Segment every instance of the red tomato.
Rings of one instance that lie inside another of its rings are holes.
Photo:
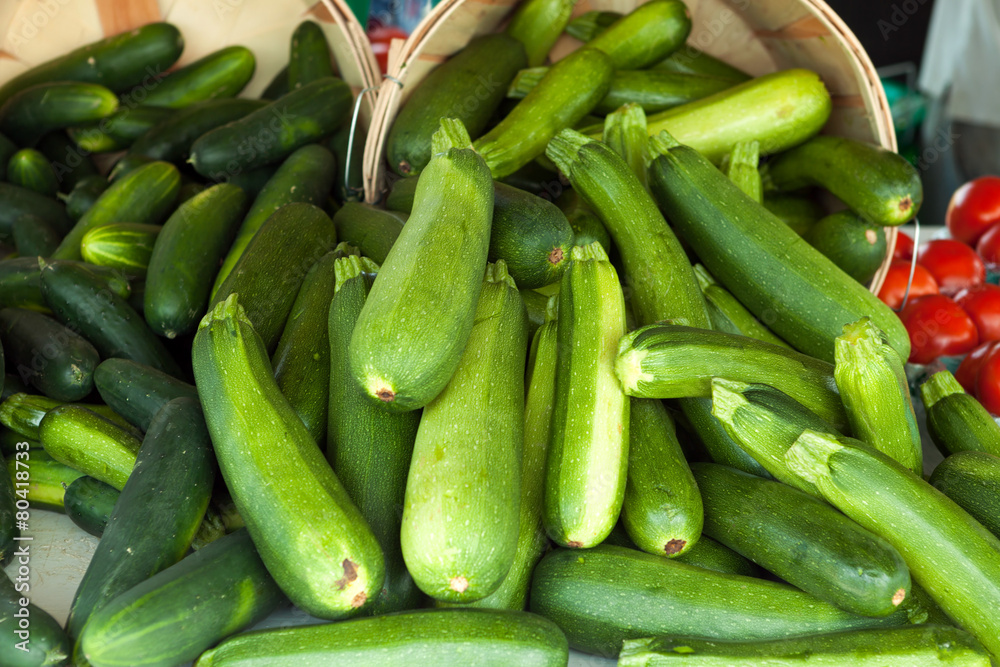
[[[914,249],[914,242],[912,238],[904,232],[898,231],[893,253],[893,260],[911,260]]]
[[[953,192],[946,214],[946,225],[952,238],[973,246],[985,230],[1000,220],[1000,176],[985,176],[966,183]]]
[[[1000,286],[985,283],[978,286],[962,290],[955,296],[955,300],[971,317],[977,328],[981,343],[1000,339]]]
[[[964,288],[973,287],[984,283],[986,278],[985,264],[975,250],[961,242],[953,239],[939,239],[921,245],[917,252],[917,262],[928,270],[934,277],[942,294],[952,295]]]
[[[1000,415],[1000,345],[993,345],[984,356],[977,374],[974,394],[983,406],[991,413],[995,415]]]
[[[390,26],[376,26],[370,28],[368,32],[368,37],[378,64],[382,73],[386,73],[388,69],[387,61],[390,43],[394,39],[406,39],[409,34],[398,28]]]
[[[982,343],[965,356],[954,373],[955,378],[963,387],[967,393],[975,394],[976,378],[985,356],[989,351],[995,347],[1000,346],[1000,342],[996,341],[989,341],[991,342]]]
[[[911,260],[896,260],[891,263],[879,292],[878,297],[891,308],[897,310],[902,304],[909,277],[911,265]],[[932,275],[923,267],[918,264],[914,266],[913,278],[908,296],[908,300],[921,296],[939,293],[938,286]]]
[[[955,301],[941,294],[932,294],[909,301],[899,315],[909,335],[911,346],[909,361],[918,364],[928,364],[940,356],[951,356],[964,354],[975,348],[979,341],[978,332],[972,319]]]
[[[1000,222],[987,229],[979,239],[976,246],[976,250],[986,264],[993,266],[1000,265]]]

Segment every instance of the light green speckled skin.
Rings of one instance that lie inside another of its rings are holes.
[[[194,372],[221,472],[267,569],[295,605],[320,618],[336,619],[352,615],[380,591],[384,574],[383,556],[379,544],[291,405],[280,392],[262,342],[233,295],[213,309],[201,322],[192,347]]]

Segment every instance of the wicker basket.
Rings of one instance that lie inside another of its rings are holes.
[[[692,14],[693,28],[689,43],[756,76],[783,69],[799,67],[815,70],[822,78],[833,97],[833,112],[823,132],[874,143],[896,150],[891,113],[877,73],[856,37],[823,0],[814,0],[685,0]],[[499,30],[518,0],[443,0],[405,42],[394,43],[390,50],[388,76],[381,84],[367,141],[364,166],[366,201],[378,201],[386,188],[385,140],[401,104],[430,71],[477,36]],[[574,17],[591,10],[629,11],[643,0],[580,0],[574,10]],[[871,290],[876,293],[883,281],[895,246],[896,228],[887,228],[887,257],[871,282]],[[565,35],[554,46],[550,56],[556,61],[580,46],[580,42]]]

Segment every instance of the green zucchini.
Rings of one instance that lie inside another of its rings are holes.
[[[222,183],[214,185],[181,204],[165,223],[156,239],[148,264],[143,312],[148,325],[155,333],[171,338],[193,332],[207,308],[211,286],[220,262],[230,246],[247,205],[247,195],[235,185]]]
[[[610,255],[612,251],[612,244],[610,235],[597,215],[593,212],[574,189],[567,189],[555,202],[566,216],[574,232],[574,244],[579,245],[588,245],[596,241],[600,243],[605,250]]]
[[[233,45],[214,51],[187,65],[171,72],[148,89],[137,87],[130,94],[131,99],[147,106],[180,109],[195,103],[211,99],[235,97],[244,88],[254,73],[256,62],[253,53],[244,46]]]
[[[50,309],[42,293],[38,257],[18,257],[0,262],[0,304],[4,307],[19,307],[48,313]],[[103,288],[122,298],[127,298],[131,291],[129,278],[120,271],[79,262],[70,262],[78,264],[95,276]]]
[[[139,449],[135,464],[72,602],[66,627],[71,638],[77,639],[91,615],[119,595],[184,557],[205,514],[215,478],[215,464],[212,454],[212,444],[198,401],[180,397],[169,403],[157,413]]]
[[[649,195],[621,157],[605,144],[590,140],[573,130],[565,130],[550,143],[546,153],[569,178],[574,188],[597,213],[621,254],[627,283],[632,292],[630,305],[640,323],[645,324],[668,319],[681,319],[693,326],[709,327],[709,320],[703,298],[683,249]]]
[[[564,129],[572,127],[588,114],[607,93],[613,75],[614,65],[610,58],[598,49],[582,48],[556,63],[539,83],[503,120],[474,142],[473,147],[484,157],[493,177],[499,179],[513,173],[544,153],[550,140]]]
[[[646,398],[709,397],[712,393],[713,378],[775,385],[839,429],[847,428],[848,418],[835,382],[834,365],[789,349],[744,336],[671,324],[652,324],[631,332],[620,341],[615,371],[627,395]]]
[[[0,89],[0,105],[16,93],[36,84],[53,81],[76,81],[100,84],[116,92],[124,91],[148,78],[151,72],[155,75],[170,67],[180,56],[184,46],[184,41],[178,29],[169,23],[156,22],[82,46],[61,56],[38,65],[7,81]]]
[[[661,401],[654,399],[633,399],[630,406],[628,474],[621,514],[622,521],[631,539],[643,550],[651,553],[675,557],[683,554],[696,544],[702,532],[703,512],[701,494],[681,449],[672,419]]]
[[[41,271],[42,291],[46,301],[58,320],[77,331],[94,345],[102,357],[121,357],[152,366],[171,375],[180,376],[180,369],[163,344],[148,327],[139,314],[123,299],[106,288],[101,279],[83,265],[62,261],[45,264]]]
[[[114,487],[93,477],[84,475],[75,479],[66,487],[63,502],[65,512],[75,524],[87,532],[97,537],[101,537],[110,519],[121,492]]]
[[[267,181],[257,196],[239,227],[235,237],[216,275],[210,296],[214,298],[222,284],[232,271],[255,235],[269,218],[283,206],[296,202],[312,204],[320,207],[324,205],[335,178],[335,161],[329,151],[320,145],[310,144],[295,151],[287,157],[274,174]]]
[[[951,454],[935,468],[928,482],[964,509],[974,518],[996,536],[1000,538],[1000,458],[995,455],[980,451],[967,450]]]
[[[787,194],[764,192],[762,204],[767,209],[799,235],[804,237],[812,226],[827,215],[824,209],[812,196],[791,193]]]
[[[693,268],[695,275],[705,299],[713,329],[726,332],[739,334],[784,347],[789,348],[788,344],[777,336],[746,309],[726,288],[719,284],[702,264],[695,264]]]
[[[24,215],[31,214],[43,219],[61,233],[68,231],[73,224],[67,213],[63,204],[57,200],[9,183],[0,183],[0,237],[10,237],[13,222]]]
[[[441,129],[434,136],[434,154],[418,183],[413,211],[380,270],[351,337],[349,357],[352,375],[371,397],[390,409],[403,411],[423,407],[442,391],[455,371],[473,326],[476,306],[487,261],[494,197],[492,181],[483,158],[469,146],[469,137],[458,120],[442,119]]]
[[[144,155],[159,160],[178,163],[188,159],[191,145],[201,135],[224,124],[237,120],[268,105],[265,101],[239,98],[224,98],[197,103],[183,109],[176,110],[171,116],[155,126],[132,144],[129,153]]]
[[[70,643],[59,622],[43,609],[30,602],[29,564],[30,560],[29,546],[24,546],[19,559],[24,571],[12,579],[7,574],[0,574],[0,624],[7,628],[0,640],[0,662],[7,667],[44,667],[64,664],[70,654]]]
[[[220,640],[260,621],[279,606],[285,598],[266,570],[246,530],[240,530],[219,539],[112,599],[92,615],[79,639],[79,654],[91,665],[130,665],[134,667],[164,667],[188,662]]]
[[[713,400],[709,398],[688,398],[677,402],[690,430],[696,435],[712,461],[738,469],[748,473],[767,478],[772,477],[728,432],[722,423],[713,413]]]
[[[994,658],[1000,657],[1000,620],[994,612],[1000,604],[1000,541],[957,504],[918,476],[882,453],[846,439],[841,440],[813,431],[805,431],[785,454],[786,463],[792,471],[817,487],[828,501],[862,526],[887,540],[902,554],[914,580],[924,588],[952,620],[983,643]]]
[[[194,386],[147,365],[121,358],[110,358],[101,362],[94,371],[94,384],[102,399],[113,409],[129,422],[143,431],[147,431],[155,414],[169,401],[181,397],[198,398],[198,393]]]
[[[692,25],[687,6],[679,0],[654,0],[638,6],[628,14],[617,20],[587,43],[587,47],[598,49],[608,54],[617,70],[627,70],[642,69],[661,61],[683,44],[690,33]]]
[[[543,325],[546,321],[549,297],[546,296],[534,290],[519,290],[526,309],[528,325],[528,334],[529,338],[533,338],[535,331]]]
[[[762,203],[762,180],[758,169],[759,157],[759,142],[754,140],[736,143],[731,152],[723,158],[721,168],[731,181],[741,189],[749,198],[758,203]]]
[[[559,544],[576,548],[589,548],[601,542],[614,527],[622,507],[629,454],[629,402],[614,374],[613,351],[625,330],[625,304],[617,274],[600,245],[573,248],[571,266],[562,279],[559,292],[558,357],[550,446],[548,454],[545,486],[544,523],[548,535]]]
[[[867,285],[886,258],[887,247],[885,233],[881,225],[869,221],[851,211],[841,211],[820,219],[804,234],[804,238],[813,246],[859,283]]]
[[[27,148],[18,151],[11,156],[6,167],[7,180],[13,184],[33,191],[45,196],[54,197],[59,189],[59,182],[54,169],[46,156],[37,149]]]
[[[990,667],[990,658],[979,642],[969,634],[954,627],[928,625],[898,628],[857,630],[797,638],[756,641],[716,641],[693,637],[647,638],[626,641],[619,657],[618,667],[669,667],[674,664],[694,667],[791,667],[795,665],[851,665],[855,667],[882,667],[886,665],[951,665],[963,667]]]
[[[501,259],[506,262],[510,274],[519,287],[527,289],[537,288],[557,282],[569,263],[570,250],[573,244],[573,231],[560,209],[549,201],[513,187],[497,182],[494,186],[494,209],[488,261],[495,262]]]
[[[60,185],[60,191],[67,194],[82,180],[86,178],[99,175],[97,168],[90,156],[82,154],[71,139],[63,132],[54,132],[46,135],[39,141],[38,148],[50,161]]]
[[[213,296],[209,306],[210,310],[233,294],[239,294],[241,306],[269,352],[274,350],[295,300],[296,295],[310,267],[335,246],[335,231],[331,220],[321,209],[310,204],[295,202],[281,207],[267,219]]]
[[[46,452],[56,460],[119,489],[123,488],[133,469],[141,442],[126,430],[101,416],[80,406],[68,404],[55,407],[46,412],[39,425],[39,439]]]
[[[438,129],[441,118],[457,118],[473,138],[485,131],[492,116],[504,98],[508,84],[519,70],[527,66],[526,46],[506,33],[481,36],[469,42],[467,46],[430,72],[400,109],[386,139],[386,156],[389,166],[401,176],[416,175],[423,171],[432,158],[432,136]]]
[[[7,457],[6,470],[9,479],[13,480],[17,497],[27,500],[31,508],[48,510],[61,513],[65,511],[65,492],[73,482],[85,474],[54,459],[41,448],[27,449],[27,459],[15,458],[23,449]],[[30,471],[25,478],[18,479],[18,471],[23,477],[26,471]]]
[[[420,589],[434,598],[450,602],[474,602],[496,591],[513,563],[518,544],[521,467],[524,439],[524,372],[527,343],[524,305],[502,261],[488,266],[475,313],[475,322],[462,357],[446,387],[424,410],[416,435],[406,488],[400,537],[404,562]]]
[[[339,623],[266,630],[236,636],[205,652],[196,663],[197,667],[315,667],[331,664],[422,664],[446,667],[484,667],[488,665],[517,665],[521,667],[561,667],[568,663],[568,649],[564,635],[549,621],[526,612],[468,609],[410,611]]]
[[[321,27],[315,21],[307,20],[299,24],[292,33],[288,69],[288,90],[295,90],[317,79],[335,76],[329,44]]]
[[[410,214],[412,210],[415,192],[419,180],[419,176],[408,176],[410,177],[400,178],[393,182],[383,204],[386,210],[406,214]]]
[[[92,175],[81,179],[68,194],[65,199],[65,212],[73,221],[78,220],[94,205],[101,195],[109,186],[107,179],[100,175]]]
[[[909,595],[910,575],[901,555],[883,539],[862,528],[821,500],[783,483],[763,479],[728,467],[710,463],[696,463],[691,466],[704,503],[705,533],[793,585],[842,609],[864,616],[880,617],[893,613]]]
[[[709,537],[703,532],[697,542],[690,548],[675,558],[680,562],[717,572],[762,578],[764,574],[763,570],[754,563],[731,549]]]
[[[980,402],[966,392],[950,372],[946,370],[931,375],[919,388],[925,410],[927,429],[934,443],[944,456],[968,450],[983,451],[1000,457],[1000,427]]]
[[[362,255],[371,259],[377,264],[382,263],[398,237],[408,216],[409,211],[403,214],[383,210],[355,202],[346,202],[337,212],[333,219],[338,239],[358,248]]]
[[[80,250],[84,260],[93,264],[132,271],[141,277],[145,275],[161,225],[121,222],[101,225],[90,228],[81,240]]]
[[[646,116],[641,107],[633,103],[627,103],[606,116],[604,126],[603,141],[621,156],[644,188],[646,187],[647,175],[645,159],[648,136],[646,128]]]
[[[19,255],[26,257],[47,257],[55,250],[62,238],[61,234],[45,220],[32,214],[26,214],[15,220],[12,225],[11,231],[12,239]]]
[[[528,0],[519,4],[513,14],[505,30],[506,34],[520,41],[524,46],[527,56],[527,67],[537,67],[546,61],[553,46],[569,22],[576,0]]]
[[[293,91],[264,107],[203,134],[191,145],[189,161],[197,172],[207,177],[217,180],[285,159],[298,148],[318,140],[338,129],[350,113],[353,96],[348,85],[335,76],[315,80]]]
[[[788,585],[760,579],[711,571],[660,556],[611,545],[599,545],[585,552],[559,548],[546,555],[535,569],[530,598],[530,610],[556,623],[567,636],[571,648],[608,657],[617,655],[625,640],[652,636],[687,635],[726,640],[764,640],[859,628],[900,626],[909,623],[903,610],[883,618],[862,617],[840,609]]]
[[[749,74],[724,62],[693,46],[688,43],[672,53],[653,67],[657,69],[683,74],[690,74],[728,80],[734,83],[742,83],[752,78]]]
[[[114,93],[101,85],[66,81],[56,81],[32,86],[12,95],[0,108],[0,130],[21,146],[32,146],[48,132],[101,119],[118,109],[119,100]]]
[[[193,344],[194,373],[223,478],[265,564],[281,588],[297,606],[320,618],[339,618],[355,613],[380,592],[385,567],[379,544],[292,407],[282,395],[274,379],[263,341],[256,332],[233,294],[203,318]]]
[[[765,177],[769,184],[782,192],[809,186],[819,186],[829,190],[865,220],[883,226],[903,225],[916,215],[922,202],[923,194],[920,176],[916,168],[896,153],[877,146],[841,137],[819,136],[788,151],[768,164]]]
[[[26,438],[37,441],[39,437],[38,426],[47,411],[62,404],[62,402],[45,396],[34,395],[27,393],[15,393],[5,399],[0,406],[0,421],[5,427]]]
[[[346,256],[335,261],[336,285],[327,320],[329,345],[329,401],[326,454],[338,478],[372,530],[382,549],[385,561],[385,582],[369,610],[374,614],[398,611],[418,606],[422,595],[406,568],[400,546],[401,509],[404,505],[404,494],[420,412],[392,413],[371,401],[360,387],[354,383],[349,371],[348,348],[351,334],[366,298],[377,267],[367,259],[356,256]]]
[[[903,359],[889,345],[883,332],[866,316],[856,322],[845,324],[843,333],[835,339],[835,361],[834,378],[849,420],[853,435],[919,475],[923,471],[921,438],[913,407]]]
[[[116,181],[107,188],[93,205],[75,224],[52,255],[52,259],[80,259],[80,241],[89,230],[100,225],[116,222],[128,222],[148,224],[160,224],[172,210],[180,185],[180,174],[175,166],[161,161],[156,161],[137,168]]]
[[[904,360],[909,354],[909,339],[898,316],[862,285],[857,283],[760,205],[752,201],[704,157],[691,147],[676,145],[666,133],[651,139],[651,150],[657,154],[649,170],[652,193],[674,227],[713,275],[779,336],[801,352],[832,362],[836,337],[844,325],[866,315],[887,335],[891,345]],[[739,261],[735,261],[730,251],[739,246]]]
[[[56,400],[65,402],[81,400],[93,390],[93,373],[100,361],[97,350],[85,339],[71,329],[38,312],[21,309],[2,309],[0,313],[0,333],[8,365],[40,392]]]
[[[156,125],[171,116],[173,112],[165,108],[138,105],[122,107],[97,122],[68,129],[67,133],[80,151],[91,153],[105,153],[128,149],[138,139]]]

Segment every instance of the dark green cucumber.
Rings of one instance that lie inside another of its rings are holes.
[[[38,257],[18,257],[0,262],[0,305],[7,307],[19,307],[49,313],[49,307],[42,293]],[[116,270],[78,262],[84,268],[98,277],[104,287],[120,297],[127,298],[131,291],[129,277]]]
[[[0,313],[0,334],[9,366],[40,392],[56,400],[69,402],[83,399],[93,390],[93,373],[100,361],[99,353],[86,339],[49,317],[38,312],[22,309],[2,309]]]
[[[496,591],[511,567],[517,549],[519,525],[520,474],[524,440],[524,371],[527,348],[524,305],[502,261],[488,266],[465,351],[446,387],[424,410],[415,439],[411,465],[407,479],[400,537],[406,567],[421,590],[434,598],[450,602],[474,602]],[[486,542],[480,538],[488,533],[492,538]]]
[[[499,179],[511,174],[546,152],[546,147],[551,139],[567,128],[575,126],[607,94],[614,71],[614,65],[610,58],[598,49],[583,48],[558,61],[532,91],[499,123],[475,141],[474,148],[484,157],[493,177]]]
[[[139,223],[120,222],[100,225],[92,228],[81,238],[80,251],[85,261],[93,264],[130,271],[140,277],[145,275],[157,236],[162,226]]]
[[[318,664],[397,664],[408,662],[445,667],[477,667],[489,665],[517,665],[521,667],[561,667],[568,663],[568,650],[565,637],[551,622],[532,614],[516,611],[461,609],[411,611],[339,623],[267,630],[236,636],[203,653],[196,663],[197,667],[284,667]]]
[[[222,283],[228,276],[257,232],[268,218],[284,205],[295,202],[324,206],[333,183],[336,171],[334,158],[328,150],[319,145],[307,145],[289,155],[255,198],[234,239],[216,276],[211,295],[215,296]]]
[[[212,454],[212,444],[198,401],[180,397],[169,403],[157,413],[139,449],[135,464],[73,600],[66,627],[71,638],[77,639],[91,615],[117,596],[180,560],[187,552],[206,511],[215,476],[215,463]]]
[[[280,208],[269,217],[253,237],[231,272],[221,284],[211,300],[210,309],[223,302],[232,294],[239,294],[240,302],[255,330],[261,337],[267,350],[272,351],[276,346],[298,291],[310,267],[335,246],[335,231],[331,219],[318,207],[304,203],[291,203]]]
[[[334,266],[337,259],[344,256],[343,252],[331,251],[316,261],[306,274],[285,323],[271,361],[275,379],[282,393],[288,400],[317,444],[322,447],[326,437],[329,395],[330,347],[328,332],[328,316],[336,285]]]
[[[67,133],[76,145],[78,151],[92,153],[103,153],[124,150],[130,147],[134,142],[159,123],[170,117],[174,113],[166,108],[147,106],[135,106],[133,107],[121,107],[98,122],[69,129]]]
[[[708,453],[711,460],[717,463],[727,465],[749,473],[764,477],[770,477],[770,473],[759,464],[754,457],[747,453],[734,438],[730,436],[723,424],[713,414],[713,402],[711,398],[691,398],[679,401],[679,405],[690,428],[696,435]]]
[[[32,214],[25,214],[13,222],[11,230],[12,239],[19,255],[23,257],[47,257],[57,248],[63,236],[44,219]]]
[[[295,90],[313,81],[321,78],[335,76],[335,71],[332,62],[332,55],[325,35],[319,24],[314,21],[306,20],[299,24],[292,33],[288,67],[288,90]]]
[[[380,545],[299,418],[277,387],[264,344],[233,295],[203,318],[193,344],[194,371],[223,478],[265,564],[282,589],[297,606],[316,616],[329,619],[350,616],[379,595],[384,575],[384,562]]]
[[[944,456],[970,450],[981,451],[1000,456],[1000,428],[983,405],[971,395],[967,394],[959,383],[949,371],[938,371],[921,385],[920,390],[926,414],[927,428],[934,443]]]
[[[402,176],[419,174],[426,167],[432,156],[431,137],[438,129],[441,117],[459,119],[472,137],[477,137],[486,129],[491,118],[504,98],[508,84],[519,70],[527,66],[526,48],[516,39],[506,34],[479,36],[444,63],[435,68],[420,84],[399,111],[386,139],[386,158],[391,168]],[[475,100],[475,104],[465,102]]]
[[[328,77],[316,80],[241,118],[206,132],[191,145],[189,161],[200,174],[218,181],[230,176],[282,160],[304,145],[314,142],[338,129],[350,113],[353,96],[348,85],[338,78]]]
[[[932,485],[964,509],[974,518],[996,536],[1000,538],[1000,457],[985,452],[968,450],[951,454],[936,467],[929,480]]]
[[[502,183],[494,183],[494,211],[488,259],[493,262],[501,259],[506,262],[510,274],[520,288],[531,289],[541,287],[557,282],[569,263],[570,250],[573,244],[573,231],[562,212],[550,201]]]
[[[124,429],[105,418],[81,406],[68,404],[55,407],[46,412],[39,425],[39,439],[47,454],[60,462],[119,489],[123,488],[134,467],[137,453],[141,444],[140,440]]]
[[[244,88],[254,73],[256,62],[253,53],[245,47],[236,45],[214,51],[158,80],[150,89],[136,88],[130,94],[130,99],[152,107],[184,108],[194,103],[212,99],[234,97]],[[145,93],[140,100],[140,91]]]
[[[348,347],[351,335],[366,298],[377,267],[367,260],[356,256],[348,256],[335,261],[337,282],[328,320],[329,356],[329,403],[326,453],[335,473],[371,528],[382,549],[385,561],[385,581],[371,608],[372,615],[417,607],[423,597],[406,568],[400,546],[401,508],[404,504],[404,494],[420,412],[392,413],[371,401],[349,374]]]
[[[566,634],[571,648],[610,657],[618,654],[624,640],[675,634],[727,640],[751,640],[772,639],[870,627],[890,627],[908,624],[904,611],[887,617],[871,618],[851,614],[788,585],[750,577],[715,572],[667,558],[617,546],[600,545],[585,552],[557,548],[545,556],[535,569],[530,600],[531,610],[555,622]]]
[[[0,130],[21,146],[32,146],[48,132],[101,119],[115,111],[119,103],[117,96],[111,90],[96,84],[59,81],[38,84],[12,95],[0,108]]]
[[[346,202],[333,218],[339,240],[358,248],[363,256],[370,258],[377,264],[382,264],[399,235],[408,216],[409,210],[404,215],[379,209],[364,204],[353,202]]]
[[[143,312],[146,322],[155,333],[171,338],[193,332],[207,308],[211,287],[221,261],[230,246],[247,206],[248,199],[243,190],[232,184],[221,183],[208,188],[181,204],[165,223],[156,239],[148,264]]]
[[[146,364],[175,376],[180,375],[180,369],[163,344],[148,327],[140,315],[121,297],[111,292],[97,276],[82,265],[63,261],[56,261],[45,265],[41,271],[42,292],[47,303],[59,321],[73,328],[93,344],[102,357],[120,357]]]
[[[903,225],[916,215],[924,197],[919,172],[904,158],[893,152],[877,146],[840,137],[818,136],[799,146],[790,150],[767,165],[766,179],[778,190],[787,191],[815,185],[829,190],[865,220],[883,226]]]
[[[262,620],[285,599],[266,570],[246,530],[239,530],[217,540],[116,597],[92,615],[79,640],[79,654],[93,665],[125,665],[150,667],[186,663],[222,639]]]
[[[809,228],[804,237],[811,245],[822,253],[841,269],[861,284],[867,285],[886,258],[886,244],[885,231],[882,226],[867,220],[852,211],[842,211],[822,218]]]
[[[706,397],[712,395],[713,378],[775,385],[839,429],[847,428],[848,419],[834,379],[834,365],[787,348],[739,335],[670,324],[653,324],[631,332],[621,340],[615,369],[627,395],[648,398]]]
[[[63,502],[65,512],[76,525],[94,536],[101,537],[110,519],[121,492],[113,486],[89,476],[83,475],[74,480],[66,487]]]
[[[966,632],[950,626],[927,625],[900,628],[855,630],[807,637],[761,641],[716,641],[692,637],[648,638],[625,641],[618,663],[620,667],[643,667],[681,665],[696,667],[791,667],[796,665],[874,667],[889,665],[950,665],[965,667],[989,667],[990,657],[977,640]]]
[[[834,340],[844,325],[866,315],[886,333],[893,348],[905,359],[909,354],[909,339],[898,316],[866,288],[849,277],[761,205],[756,204],[695,149],[675,144],[665,133],[651,139],[651,148],[657,155],[650,168],[650,189],[678,232],[714,276],[773,331],[801,352],[829,361],[833,360]],[[740,247],[739,260],[735,261],[731,249]]]
[[[884,334],[867,316],[856,322],[845,324],[841,335],[835,339],[835,361],[834,378],[849,420],[852,434],[857,438],[894,459],[902,465],[918,474],[922,474],[923,465],[921,437],[913,407],[903,359],[889,345]]]
[[[6,172],[8,181],[13,184],[49,197],[54,197],[59,189],[59,182],[54,169],[46,156],[38,150],[28,148],[20,150],[12,155],[7,163]]]
[[[109,358],[100,363],[94,371],[94,384],[102,399],[120,415],[143,431],[147,431],[155,414],[169,401],[181,397],[198,398],[198,393],[194,386],[147,365],[121,358]]]
[[[827,215],[821,204],[809,196],[791,193],[787,194],[764,192],[762,205],[794,231],[801,236],[805,236],[814,224]]]
[[[807,430],[786,453],[785,458],[790,469],[817,487],[828,501],[862,526],[885,539],[901,553],[913,577],[955,622],[982,642],[994,659],[1000,658],[1000,618],[994,612],[1000,605],[1000,541],[958,505],[921,478],[880,452]]]
[[[99,174],[82,178],[65,197],[65,213],[74,221],[79,219],[94,205],[101,195],[109,186],[107,179]]]
[[[717,572],[740,575],[751,577],[762,577],[765,573],[759,566],[731,549],[707,536],[704,532],[694,546],[675,558],[680,562]]]
[[[625,491],[629,451],[629,402],[614,374],[612,352],[626,329],[624,300],[617,274],[600,245],[595,243],[585,247],[573,247],[571,265],[560,283],[558,314],[558,355],[550,446],[547,458],[543,516],[546,531],[556,543],[576,548],[589,548],[601,542],[612,531],[621,510]]]
[[[673,421],[662,402],[655,399],[631,399],[630,409],[628,474],[621,514],[622,521],[630,537],[640,547],[646,552],[674,557],[683,554],[696,544],[701,534],[703,514],[701,494],[678,442]]]
[[[15,454],[8,455],[5,468],[8,476],[13,481],[17,497],[26,499],[32,508],[48,510],[61,513],[65,511],[64,500],[66,489],[77,479],[84,476],[84,473],[54,459],[42,449],[29,449],[27,453],[28,459],[17,459]],[[22,478],[17,475],[20,471]]]
[[[57,58],[43,63],[7,81],[0,89],[0,104],[4,103],[14,94],[36,84],[53,81],[79,81],[104,85],[116,92],[120,92],[140,83],[152,73],[157,74],[171,66],[179,57],[185,45],[178,29],[169,23],[156,22],[85,45]]]
[[[492,181],[483,158],[471,148],[468,135],[459,121],[444,118],[434,138],[435,154],[419,180],[413,211],[380,271],[354,329],[350,345],[350,364],[353,377],[373,399],[381,400],[387,408],[402,411],[419,408],[430,402],[445,387],[458,364],[470,334],[487,261],[494,197]],[[398,346],[405,339],[405,351]],[[461,196],[447,196],[450,191]]]
[[[55,199],[9,183],[0,183],[0,238],[11,236],[13,222],[23,216],[29,214],[38,216],[50,224],[60,233],[64,233],[72,227],[73,223],[67,213],[63,204]]]
[[[288,65],[284,65],[274,76],[266,88],[261,94],[261,101],[275,100],[287,93],[289,88],[288,79],[289,75],[288,70]]]
[[[179,163],[187,159],[192,143],[203,134],[222,125],[239,119],[268,105],[264,101],[239,98],[212,100],[195,104],[175,112],[167,119],[155,126],[131,145],[130,152],[169,162]]]
[[[840,608],[859,615],[877,617],[892,614],[909,595],[910,575],[902,556],[883,539],[862,528],[822,501],[783,483],[762,479],[725,466],[709,463],[694,463],[692,469],[704,502],[705,533],[799,588]]]
[[[529,0],[518,5],[505,30],[506,34],[520,41],[524,46],[527,56],[527,66],[538,67],[545,62],[552,47],[569,22],[571,13],[575,4],[575,0]]]
[[[25,568],[25,573],[17,575],[13,580],[5,574],[0,574],[0,624],[6,628],[0,641],[0,662],[7,667],[44,667],[64,664],[70,653],[70,643],[59,622],[43,609],[30,603],[30,584],[27,572],[31,559],[26,546],[25,553],[20,556],[24,560],[19,564]]]
[[[149,224],[160,224],[173,208],[180,185],[180,174],[175,166],[161,161],[156,161],[140,167],[118,179],[105,190],[89,210],[80,218],[62,241],[52,258],[57,259],[77,259],[81,257],[80,244],[84,235],[94,227],[115,222],[127,222]]]
[[[788,344],[779,338],[754,316],[700,264],[695,264],[693,268],[700,287],[705,299],[713,329],[729,333],[739,334],[788,348]]]
[[[642,69],[661,61],[683,44],[690,33],[692,25],[688,10],[685,4],[679,0],[656,0],[640,5],[631,12],[617,20],[587,43],[588,47],[604,51],[612,60],[616,70]]]
[[[63,132],[54,132],[46,135],[39,141],[38,148],[50,161],[60,184],[60,192],[69,193],[82,180],[89,177],[99,175],[97,168],[90,156],[82,154],[72,140]]]

